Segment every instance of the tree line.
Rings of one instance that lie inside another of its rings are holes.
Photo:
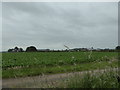
[[[16,47],[12,49],[8,49],[8,52],[36,52],[37,51],[36,47],[32,46],[28,47],[27,47],[25,51],[21,48]]]
[[[77,48],[71,49],[67,50],[69,49],[61,50],[57,50],[43,49],[38,49],[34,46],[30,46],[25,49],[27,50],[23,50],[23,48],[19,48],[17,47],[10,49],[8,49],[8,52],[65,52],[72,51],[70,52],[75,51],[92,51],[90,50],[95,51],[101,51],[106,52],[104,51],[108,52],[111,52],[120,51],[120,46],[115,47],[115,49],[108,49],[110,48],[104,49],[94,49],[92,46],[92,49],[82,48]]]

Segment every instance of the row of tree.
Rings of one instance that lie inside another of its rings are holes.
[[[24,52],[24,50],[21,48],[16,47],[12,49],[8,49],[8,52]],[[28,47],[27,47],[25,51],[27,52],[36,52],[37,51],[36,47],[32,46]]]
[[[91,48],[93,49],[81,48],[68,49],[64,50],[57,50],[43,49],[36,49],[36,47],[34,46],[29,46],[31,47],[27,47],[25,51],[21,48],[16,47],[12,49],[9,49],[8,52],[62,52],[66,51],[64,52],[69,51],[91,51],[89,50],[96,51],[110,51],[108,52],[120,51],[120,46],[118,46],[114,49],[108,49],[110,48],[106,49],[95,49]]]
[[[25,51],[21,48],[16,47],[12,49],[8,49],[8,52],[21,52]]]

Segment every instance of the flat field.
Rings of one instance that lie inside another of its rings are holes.
[[[117,67],[118,65],[118,53],[116,52],[19,52],[17,53],[2,53],[2,69],[3,69],[2,73],[2,77],[5,78],[30,76],[38,75],[43,74],[51,74],[55,73],[72,72],[79,71],[90,70],[99,69],[113,67]]]

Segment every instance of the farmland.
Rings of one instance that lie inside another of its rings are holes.
[[[56,73],[71,72],[79,71],[90,70],[99,69],[113,67],[117,67],[118,65],[117,58],[118,60],[118,53],[114,52],[21,52],[17,53],[2,53],[2,70],[3,68],[2,76],[3,78],[20,77],[31,76],[45,74],[52,74]]]

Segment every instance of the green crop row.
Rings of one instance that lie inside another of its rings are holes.
[[[3,69],[9,68],[12,67],[22,66],[23,67],[40,66],[48,66],[65,65],[69,65],[78,64],[91,62],[96,61],[103,61],[107,60],[106,61],[117,58],[118,54],[115,52],[91,52],[93,53],[89,52],[23,52],[19,53],[2,53],[2,65]]]

